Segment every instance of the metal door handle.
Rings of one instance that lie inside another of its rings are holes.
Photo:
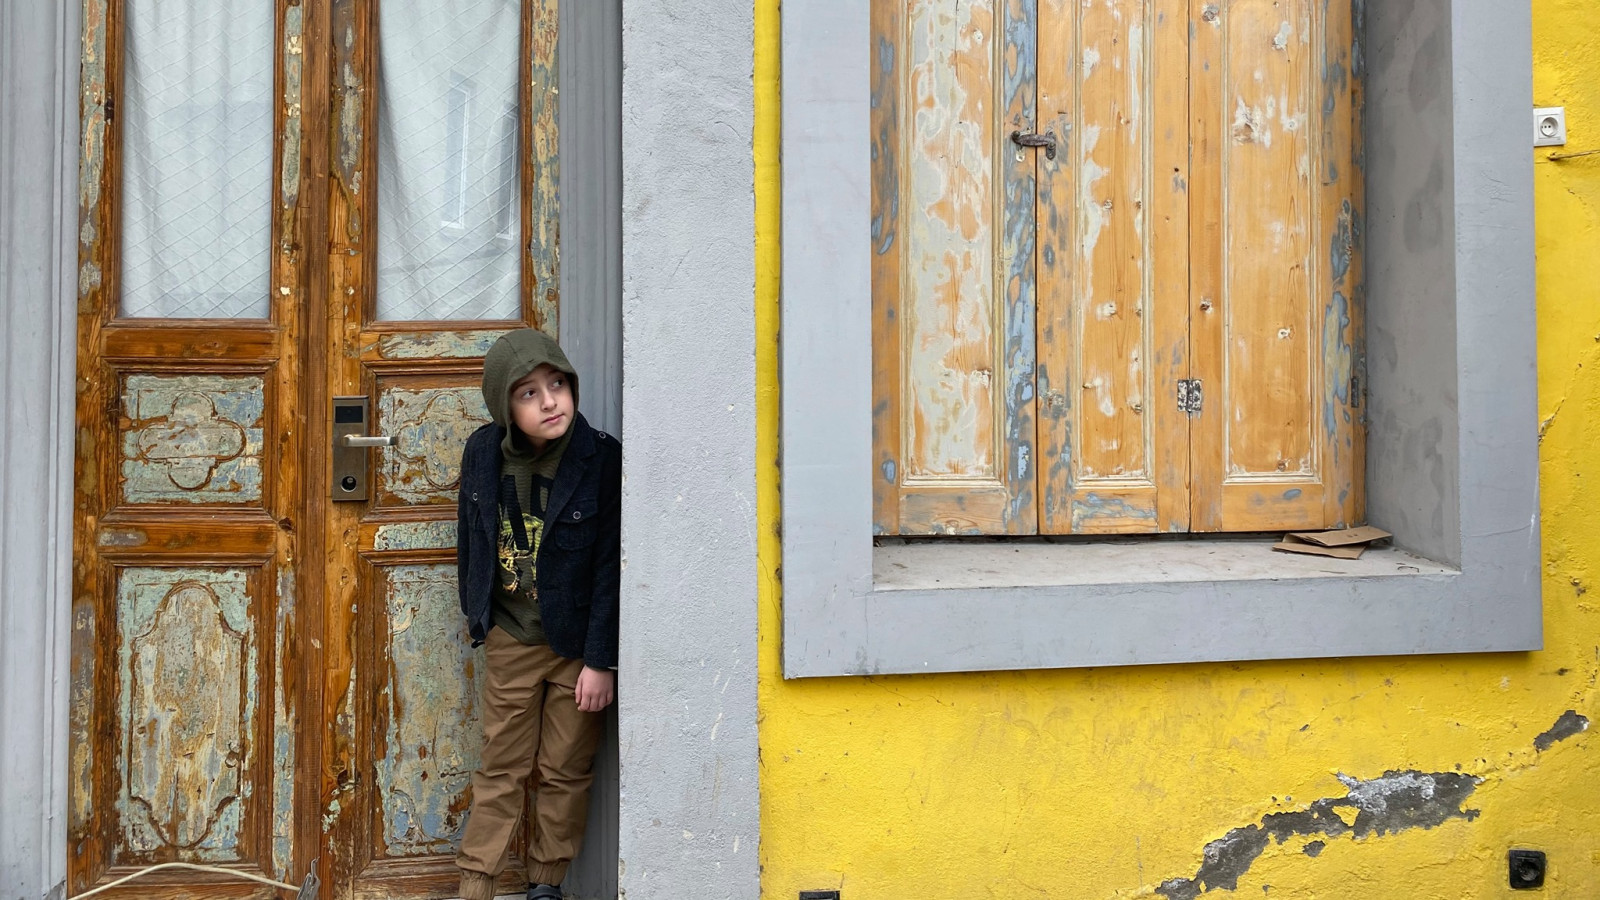
[[[1053,134],[1048,132],[1042,133],[1025,132],[1018,130],[1011,133],[1010,138],[1014,143],[1021,147],[1044,148],[1047,159],[1054,159],[1056,154],[1056,140]]]
[[[334,396],[332,409],[331,496],[334,501],[366,501],[370,499],[371,489],[369,468],[372,461],[368,448],[394,446],[394,438],[383,435],[369,436],[368,397],[364,395]]]

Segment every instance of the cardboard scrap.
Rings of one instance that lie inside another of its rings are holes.
[[[1282,540],[1273,546],[1273,550],[1343,559],[1359,559],[1371,543],[1391,537],[1390,533],[1370,526],[1360,527],[1327,532],[1299,532],[1286,534]]]

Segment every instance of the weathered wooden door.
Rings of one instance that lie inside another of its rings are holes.
[[[465,641],[455,590],[455,506],[460,446],[487,417],[478,386],[483,351],[503,331],[526,324],[555,332],[558,323],[556,0],[266,0],[245,4],[86,0],[77,492],[71,753],[70,890],[75,893],[155,862],[181,861],[225,866],[297,883],[316,860],[327,897],[446,897],[455,890],[453,858],[481,740],[476,714],[481,655]],[[132,884],[122,896],[275,896],[268,887],[177,871]],[[371,447],[344,447],[340,435],[370,438]]]
[[[879,534],[1035,534],[1230,531],[1334,527],[1363,516],[1360,359],[1357,3],[1282,0],[875,0],[873,8],[874,520]]]

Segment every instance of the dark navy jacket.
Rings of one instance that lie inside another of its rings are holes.
[[[581,414],[575,414],[571,439],[563,454],[548,495],[543,536],[535,562],[538,597],[543,628],[552,650],[563,657],[583,659],[587,665],[600,670],[617,666],[620,535],[621,444],[616,438],[592,428]],[[467,617],[474,646],[484,641],[492,623],[492,586],[496,577],[503,428],[489,423],[470,435],[463,452],[458,510],[458,579],[461,609]]]

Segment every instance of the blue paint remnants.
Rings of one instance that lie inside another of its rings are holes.
[[[1322,349],[1325,372],[1323,390],[1323,424],[1327,437],[1335,439],[1342,414],[1348,416],[1345,410],[1350,402],[1351,376],[1354,352],[1351,335],[1352,322],[1349,303],[1345,295],[1336,289],[1324,311],[1323,322]],[[1340,448],[1335,443],[1334,453]]]
[[[872,171],[878,189],[873,193],[884,205],[873,209],[871,229],[874,252],[883,256],[893,248],[899,212],[898,168],[895,155],[894,131],[899,119],[895,74],[895,47],[888,38],[880,36],[877,43],[877,71],[870,97],[871,106],[875,109],[889,103],[881,120],[882,124],[871,145]]]

